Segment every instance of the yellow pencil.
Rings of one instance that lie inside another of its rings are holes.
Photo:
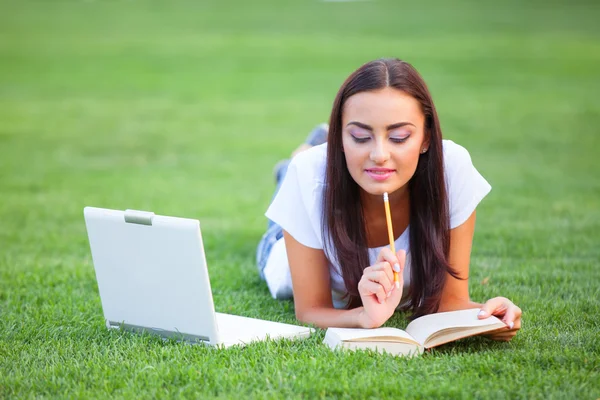
[[[383,196],[384,198],[384,202],[386,217],[387,226],[390,244],[390,247],[394,255],[396,255],[395,244],[391,216],[388,193],[384,192]],[[398,272],[394,271],[394,283],[397,289],[400,287],[399,280],[399,276]]]

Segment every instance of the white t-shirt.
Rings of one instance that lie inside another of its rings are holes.
[[[266,212],[266,217],[278,224],[301,244],[316,249],[324,249],[324,240],[322,236],[321,221],[327,147],[326,143],[297,154],[291,161],[279,191]],[[491,186],[473,166],[470,155],[466,149],[450,140],[443,140],[444,163],[450,214],[450,229],[457,227],[466,221],[479,203],[491,191]],[[346,304],[343,298],[346,291],[340,268],[334,255],[326,254],[329,261],[332,295],[335,308],[343,308]],[[404,295],[408,292],[407,288],[410,284],[410,277],[409,226],[395,241],[396,250],[404,249],[407,253],[407,260],[403,274],[404,282]],[[371,264],[373,264],[382,247],[368,249]],[[289,269],[286,256],[277,258],[282,269]],[[283,243],[276,243],[278,253],[284,251]]]

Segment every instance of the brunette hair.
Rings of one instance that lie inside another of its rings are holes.
[[[439,306],[442,290],[448,273],[458,279],[457,273],[448,265],[450,237],[449,209],[445,181],[441,129],[432,98],[423,79],[411,65],[398,59],[379,59],[363,65],[346,79],[336,96],[330,118],[322,218],[323,235],[326,251],[338,261],[347,291],[349,309],[362,305],[357,286],[365,268],[369,265],[366,228],[360,197],[360,189],[349,173],[342,147],[342,112],[346,100],[357,93],[390,87],[403,91],[418,101],[425,118],[425,136],[429,138],[428,152],[420,155],[416,171],[408,183],[410,207],[410,235],[411,285],[409,293],[412,318],[436,312]]]

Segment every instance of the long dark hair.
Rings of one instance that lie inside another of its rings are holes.
[[[415,173],[408,183],[410,207],[410,235],[411,285],[409,293],[412,318],[436,312],[439,306],[442,290],[448,273],[458,279],[457,274],[448,264],[450,238],[449,208],[445,183],[441,129],[432,98],[423,79],[411,65],[398,59],[379,59],[363,65],[346,79],[336,96],[331,114],[328,140],[325,185],[323,196],[322,228],[326,251],[337,258],[348,294],[348,309],[362,305],[357,286],[365,268],[369,265],[366,228],[360,197],[360,189],[349,173],[342,147],[342,110],[347,99],[357,93],[391,87],[401,90],[417,100],[425,117],[425,137],[429,138],[428,152],[420,155]]]

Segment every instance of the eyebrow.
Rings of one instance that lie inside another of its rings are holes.
[[[408,125],[412,125],[412,126],[416,127],[415,125],[409,122],[400,122],[398,123],[392,124],[387,126],[385,130],[391,130]],[[354,125],[366,130],[373,132],[373,128],[371,126],[355,121],[350,121],[346,126],[350,125]]]

